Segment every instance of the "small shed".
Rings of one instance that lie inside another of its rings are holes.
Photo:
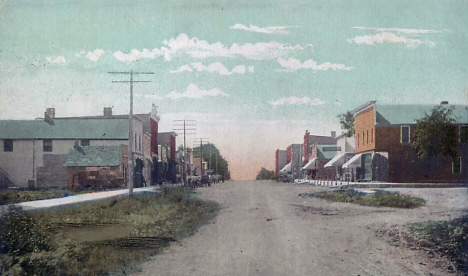
[[[116,187],[125,185],[126,173],[126,169],[123,151],[122,146],[76,146],[70,150],[65,161],[64,167],[67,167],[67,185],[69,189],[74,190],[82,188],[97,188]]]

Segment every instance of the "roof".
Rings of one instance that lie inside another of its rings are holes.
[[[331,159],[336,155],[339,150],[340,152],[340,147],[335,145],[316,145],[317,149],[317,155],[318,159],[322,160],[325,159]]]
[[[420,119],[425,116],[426,113],[430,113],[434,106],[432,105],[380,105],[376,104],[376,123],[381,126],[388,125],[416,124],[418,119]],[[448,107],[454,107],[453,116],[457,124],[468,124],[468,106],[455,105],[448,105]]]
[[[111,139],[121,140],[128,139],[129,123],[129,119],[56,119],[49,123],[43,120],[0,120],[0,139],[102,139],[106,140]]]
[[[119,146],[83,146],[85,147],[72,148],[69,152],[66,159],[64,166],[67,167],[111,167],[120,166],[121,161],[120,157],[121,155],[121,151]]]

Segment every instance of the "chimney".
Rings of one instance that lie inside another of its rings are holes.
[[[55,108],[46,108],[46,112],[44,114],[44,121],[48,122],[50,122],[48,123],[53,122],[53,121],[55,117]]]
[[[331,138],[336,138],[336,131],[331,131]]]
[[[439,104],[443,105],[447,105],[450,103],[447,101],[443,101]]]
[[[112,107],[104,107],[104,109],[103,114],[104,118],[111,118],[112,116]]]

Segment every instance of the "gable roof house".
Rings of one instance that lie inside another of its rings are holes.
[[[111,187],[122,186],[126,181],[126,172],[128,159],[127,151],[128,145],[112,146],[82,146],[76,145],[70,149],[63,166],[67,168],[67,185],[68,189],[72,190],[83,187]]]
[[[29,120],[0,120],[0,171],[5,173],[12,185],[19,187],[64,187],[67,183],[66,167],[64,165],[71,148],[78,146],[115,146],[128,145],[129,133],[129,122],[128,117],[111,117],[107,116],[91,117],[55,118],[55,109],[48,108],[43,119]],[[133,129],[133,135],[138,138],[143,136],[143,128],[141,120],[134,118]],[[143,148],[139,138],[134,145],[135,156],[143,155]]]
[[[431,164],[419,160],[413,150],[411,144],[413,140],[417,120],[422,118],[432,110],[433,106],[427,105],[378,105],[375,100],[358,107],[354,112],[355,124],[355,141],[356,155],[342,167],[354,167],[360,179],[367,181],[414,182],[467,182],[468,178],[468,106],[453,106],[453,116],[456,121],[458,146],[458,158],[454,160],[443,156],[435,163]]]

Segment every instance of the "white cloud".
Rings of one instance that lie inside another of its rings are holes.
[[[289,32],[285,29],[297,27],[298,26],[277,26],[265,27],[263,28],[250,24],[250,26],[248,27],[242,24],[237,24],[229,28],[232,29],[236,29],[259,33],[272,34],[289,34]]]
[[[409,34],[420,34],[437,33],[441,33],[441,31],[432,30],[422,29],[411,29],[391,28],[383,28],[365,27],[350,27],[353,29],[370,30],[374,30],[380,32],[395,32]]]
[[[334,104],[338,106],[342,106],[343,104],[340,102],[336,101]]]
[[[158,100],[162,99],[162,97],[157,95],[151,94],[143,94],[137,93],[139,94],[134,94],[135,97],[138,97],[151,99]]]
[[[152,59],[163,55],[162,51],[156,48],[152,50],[144,49],[141,51],[136,49],[132,49],[129,53],[124,53],[120,51],[118,51],[114,52],[114,57],[118,60],[122,62],[131,63],[135,61],[143,58]]]
[[[229,52],[233,55],[241,56],[249,59],[256,60],[263,60],[274,59],[280,57],[285,56],[292,52],[299,50],[303,50],[308,47],[313,47],[309,44],[306,48],[299,45],[284,45],[284,44],[272,41],[267,43],[254,43],[256,44],[247,43],[242,45],[234,44],[229,48]]]
[[[130,63],[143,58],[154,58],[163,55],[166,61],[170,61],[174,56],[184,54],[194,58],[202,59],[210,57],[226,57],[231,58],[239,56],[254,60],[260,60],[275,59],[281,56],[285,56],[292,52],[299,50],[303,50],[308,47],[313,47],[310,44],[304,47],[300,45],[287,45],[276,42],[248,43],[240,45],[233,43],[230,47],[226,46],[220,42],[212,43],[196,38],[190,38],[185,34],[181,34],[174,38],[167,39],[162,42],[163,45],[160,49],[156,48],[150,51],[146,49],[140,51],[136,49],[132,49],[129,53],[124,53],[120,51],[114,52],[114,57],[118,60],[122,62]]]
[[[310,99],[309,97],[296,97],[292,96],[294,97],[287,97],[279,99],[275,101],[271,101],[268,103],[275,106],[286,105],[311,105],[316,106],[325,104],[325,101],[324,101],[319,98]]]
[[[55,59],[51,57],[47,57],[46,59],[49,64],[54,64],[58,65],[65,64],[66,62],[66,60],[64,56],[57,56]]]
[[[373,35],[356,36],[356,37],[352,39],[348,39],[348,42],[358,44],[373,45],[387,43],[394,43],[403,44],[409,47],[416,47],[422,44],[425,44],[430,47],[435,47],[435,43],[431,41],[427,40],[423,41],[422,40],[409,38],[402,36],[398,36],[392,33],[384,32]]]
[[[80,52],[75,54],[76,57],[81,57],[85,56],[87,58],[92,61],[98,61],[102,55],[103,56],[106,52],[102,49],[95,49],[95,50],[91,52],[92,51],[87,52],[83,51]]]
[[[193,71],[189,65],[184,65],[180,67],[176,70],[170,70],[170,73],[174,74],[175,73],[189,72],[193,72]]]
[[[184,65],[179,68],[175,70],[170,71],[170,73],[193,72],[192,68],[197,71],[200,72],[217,73],[221,75],[244,74],[247,72],[254,73],[254,67],[252,66],[246,68],[244,65],[238,65],[234,67],[230,72],[222,63],[218,62],[213,63],[206,66],[200,62],[195,62],[191,64],[191,68],[189,65]]]
[[[105,54],[105,51],[102,49],[96,49],[92,52],[88,52],[85,57],[92,61],[97,61],[99,60],[101,56]]]
[[[216,96],[230,96],[230,95],[216,88],[209,90],[203,90],[199,88],[196,84],[191,83],[187,88],[186,92],[180,93],[176,91],[173,91],[166,95],[167,98],[175,99],[184,98],[195,98],[197,99],[209,96],[215,97]]]
[[[287,60],[280,57],[276,61],[284,68],[286,68],[286,71],[293,72],[302,69],[309,69],[315,71],[326,71],[330,69],[335,70],[333,71],[340,70],[345,70],[349,71],[350,70],[355,69],[355,67],[348,67],[343,64],[339,64],[327,62],[325,63],[319,64],[315,61],[311,59],[307,60],[302,63],[299,60],[292,58],[287,59]]]

